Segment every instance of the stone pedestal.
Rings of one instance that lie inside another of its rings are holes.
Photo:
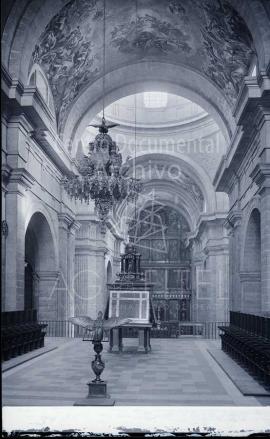
[[[115,404],[115,400],[111,399],[110,395],[108,394],[107,393],[107,383],[104,381],[100,382],[91,382],[87,383],[88,387],[88,395],[86,398],[82,399],[79,400],[74,403],[74,406],[112,406]]]

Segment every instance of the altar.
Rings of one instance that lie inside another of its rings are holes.
[[[118,328],[112,329],[110,332],[109,352],[121,352],[124,350],[123,341],[123,328],[132,328],[138,330],[138,339],[137,352],[143,352],[148,353],[151,349],[150,338],[151,328],[155,320],[151,299],[151,293],[153,284],[146,283],[143,274],[140,269],[140,254],[137,253],[133,244],[130,243],[126,245],[125,253],[121,257],[121,272],[117,275],[119,279],[113,284],[108,284],[109,290],[108,317],[125,318],[129,318],[130,322]]]

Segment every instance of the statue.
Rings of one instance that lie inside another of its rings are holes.
[[[94,359],[91,364],[93,372],[95,373],[96,377],[92,382],[94,383],[103,382],[100,378],[100,376],[106,366],[101,358],[101,353],[103,349],[103,345],[102,345],[104,330],[109,330],[114,328],[119,327],[131,321],[131,319],[127,318],[117,318],[115,317],[104,320],[103,313],[99,310],[97,320],[92,319],[88,316],[83,316],[73,317],[68,320],[73,324],[85,328],[85,333],[92,332],[92,343],[94,346],[94,350],[96,354]]]

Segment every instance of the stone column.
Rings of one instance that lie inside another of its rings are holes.
[[[68,317],[75,316],[75,296],[74,298],[75,293],[74,286],[75,264],[75,244],[76,232],[80,229],[80,225],[76,220],[69,226],[68,239],[68,245],[67,262],[68,270],[67,274],[68,296],[68,302],[67,311]]]
[[[262,299],[261,304],[261,310],[263,314],[270,315],[270,163],[259,163],[252,172],[251,176],[259,188],[259,193],[261,197],[260,207],[261,205],[261,295]]]
[[[73,284],[74,270],[75,244],[75,231],[79,228],[79,224],[75,222],[74,218],[67,213],[58,213],[59,225],[59,261],[60,273],[58,289],[57,293],[58,297],[58,313],[57,311],[58,320],[67,320],[70,316],[74,315],[74,292],[72,284]]]
[[[81,226],[76,240],[75,255],[75,274],[74,278],[75,298],[75,315],[83,314],[88,315],[92,318],[96,318],[99,310],[104,312],[106,304],[106,289],[105,256],[107,249],[99,244],[96,233],[96,224],[90,221],[81,221]]]
[[[235,311],[240,311],[242,306],[241,291],[240,269],[241,239],[241,224],[242,214],[240,210],[232,210],[229,214],[225,222],[225,226],[228,230],[229,242],[229,309]]]
[[[34,181],[32,177],[25,168],[19,168],[13,170],[9,178],[5,200],[6,217],[8,229],[8,234],[5,241],[6,247],[5,291],[4,311],[20,310],[24,310],[24,284],[25,240],[25,217],[26,213],[25,198],[25,191],[31,187]]]
[[[8,229],[8,224],[6,216],[6,207],[5,209],[6,202],[6,198],[8,179],[10,175],[11,169],[7,165],[3,165],[2,168],[2,214],[1,233],[2,237],[1,254],[2,259],[1,270],[2,277],[1,280],[1,301],[2,309],[5,310],[5,295],[6,287],[5,289],[6,279],[6,239],[8,235],[9,230]]]

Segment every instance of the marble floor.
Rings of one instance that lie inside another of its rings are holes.
[[[130,350],[121,354],[107,352],[108,343],[104,343],[103,358],[106,366],[102,376],[107,382],[108,390],[116,405],[150,405],[227,406],[262,406],[260,399],[242,394],[208,352],[208,348],[215,348],[220,345],[218,341],[188,338],[178,339],[155,339],[151,340],[152,350],[149,354],[134,353]],[[87,395],[87,382],[94,377],[89,363],[93,358],[92,345],[79,339],[64,339],[52,340],[48,338],[46,342],[47,346],[56,343],[58,347],[26,362],[4,372],[2,380],[2,397],[3,405],[10,406],[18,405],[23,406],[71,406],[77,400]],[[135,339],[125,339],[125,343],[131,345],[135,343]]]

